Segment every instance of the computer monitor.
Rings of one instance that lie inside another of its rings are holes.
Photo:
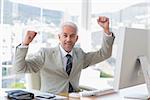
[[[149,31],[145,29],[127,28],[122,28],[119,30],[118,37],[118,47],[116,65],[115,72],[115,76],[114,81],[115,89],[120,89],[137,85],[144,83],[145,83],[145,79],[143,73],[141,65],[139,61],[140,60],[137,60],[139,56],[148,56],[148,35]]]

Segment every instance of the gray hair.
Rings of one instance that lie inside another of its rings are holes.
[[[62,31],[65,26],[69,26],[73,28],[74,30],[75,28],[75,33],[79,32],[78,31],[78,28],[76,24],[72,22],[64,22],[63,24],[62,22],[60,29],[61,27],[60,32],[62,32]]]

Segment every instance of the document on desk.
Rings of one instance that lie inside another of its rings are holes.
[[[41,94],[34,97],[36,98],[34,99],[39,100],[51,100],[49,99],[56,100],[63,100],[67,99],[67,97],[56,95],[53,96],[49,95],[44,95],[46,94],[42,95]]]
[[[38,100],[51,100],[49,99],[56,100],[64,100],[68,98],[64,96],[55,95],[50,93],[44,92],[36,91],[34,92],[35,94],[35,99]]]

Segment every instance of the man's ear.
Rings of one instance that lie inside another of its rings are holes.
[[[76,41],[78,40],[78,36],[77,34]]]
[[[58,34],[58,38],[60,39],[60,34]]]

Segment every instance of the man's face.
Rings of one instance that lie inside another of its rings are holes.
[[[57,35],[59,36],[60,43],[62,47],[66,52],[70,52],[74,46],[77,40],[78,40],[78,36],[76,32],[75,34],[75,29],[69,26],[64,26],[61,34]]]

